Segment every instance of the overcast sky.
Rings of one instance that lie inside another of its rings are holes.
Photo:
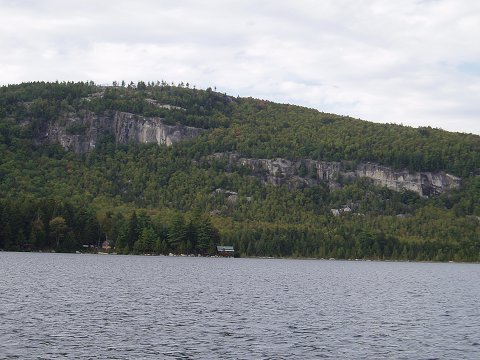
[[[365,0],[227,1],[95,0],[55,0],[29,1],[0,0],[0,84],[42,80],[92,80],[98,83],[111,84],[113,80],[187,82],[200,88],[213,87],[232,96],[247,96],[300,105],[377,122],[398,123],[415,126],[431,126],[448,130],[480,134],[480,0]]]

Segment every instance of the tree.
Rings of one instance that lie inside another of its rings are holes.
[[[154,252],[154,248],[158,238],[153,228],[149,226],[143,229],[138,240],[135,242],[134,249],[136,253],[143,252],[148,253],[152,253]]]
[[[131,250],[133,247],[134,243],[138,240],[139,234],[139,229],[137,216],[135,211],[134,210],[129,220],[127,229],[126,240],[127,245]]]
[[[214,227],[211,221],[210,217],[204,215],[202,216],[197,216],[194,220],[195,227],[196,231],[196,241],[197,239],[196,247],[197,251],[201,254],[215,254],[215,245],[219,243],[220,239],[218,232]]]
[[[69,229],[64,218],[60,216],[53,218],[49,223],[50,234],[53,238],[55,241],[55,246],[57,249],[60,245],[60,240],[65,237]]]
[[[183,216],[177,213],[173,216],[168,233],[168,241],[171,248],[181,252],[181,251],[186,249],[186,228]]]
[[[197,235],[197,230],[192,220],[190,220],[186,226],[186,249],[187,253],[193,252],[197,253],[197,240],[198,242]]]
[[[33,247],[38,248],[36,249],[41,249],[44,247],[45,243],[45,227],[43,222],[41,218],[37,217],[34,221],[32,221],[30,233],[30,238],[29,240]]]
[[[120,253],[124,252],[124,249],[128,247],[128,233],[129,225],[127,222],[123,222],[121,226],[119,232],[115,242],[115,248],[118,253]]]

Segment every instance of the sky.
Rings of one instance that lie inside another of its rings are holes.
[[[452,131],[480,134],[480,0],[297,0],[293,1],[165,0],[80,0],[0,0],[0,85],[32,81],[94,81],[101,84],[110,84],[114,81],[152,81],[183,82],[199,88],[211,87],[234,96],[246,96],[305,106],[323,111],[377,122],[432,127]]]

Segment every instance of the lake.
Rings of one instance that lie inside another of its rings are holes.
[[[59,358],[114,359],[457,359],[480,359],[480,264],[329,261],[314,260],[190,258],[186,257],[124,256],[0,252],[0,359],[55,359]]]

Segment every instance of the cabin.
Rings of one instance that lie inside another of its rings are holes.
[[[229,257],[234,257],[234,247],[232,246],[225,246],[221,245],[223,246],[217,246],[217,254],[218,256]]]

